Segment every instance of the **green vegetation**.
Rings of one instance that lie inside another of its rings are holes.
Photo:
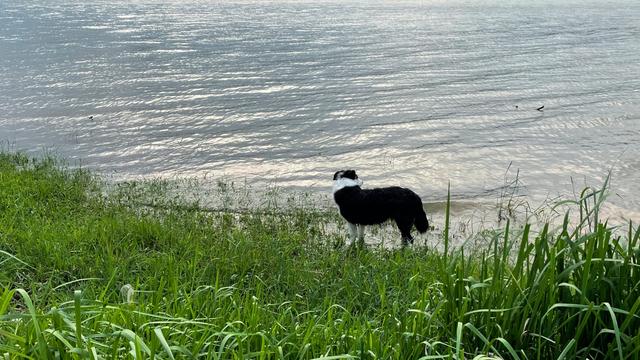
[[[252,212],[210,212],[169,195],[164,182],[120,184],[109,189],[88,171],[67,169],[50,159],[34,160],[19,154],[0,154],[0,358],[178,359],[281,359],[427,359],[452,358],[557,359],[635,359],[640,357],[640,276],[638,243],[640,231],[632,225],[615,231],[595,218],[605,190],[586,190],[574,208],[582,222],[571,226],[567,216],[563,226],[553,231],[548,224],[535,232],[530,226],[483,231],[487,248],[467,249],[450,246],[445,224],[443,238],[446,251],[418,247],[411,249],[346,249],[335,246],[342,238],[335,211],[327,212],[297,202],[292,211],[280,212],[275,200]]]

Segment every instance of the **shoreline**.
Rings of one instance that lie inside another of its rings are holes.
[[[31,159],[23,155],[0,153],[0,293],[0,344],[0,357],[71,358],[77,354],[108,359],[200,357],[215,353],[220,358],[280,358],[329,359],[366,358],[405,359],[466,357],[505,358],[550,358],[639,353],[640,301],[637,295],[640,228],[630,223],[620,236],[592,210],[582,210],[584,220],[575,227],[568,221],[559,226],[507,223],[500,227],[472,229],[464,247],[456,245],[455,220],[450,201],[442,225],[432,230],[426,245],[420,243],[410,248],[386,247],[385,242],[396,232],[389,226],[367,232],[369,246],[344,248],[346,230],[337,213],[312,207],[305,197],[268,199],[259,204],[272,212],[204,212],[198,204],[174,194],[166,182],[127,183],[105,190],[103,181],[90,171],[66,169],[50,159]],[[605,200],[602,191],[591,194],[596,203]],[[139,207],[140,199],[151,199],[150,207]],[[609,332],[613,313],[617,331]],[[222,182],[222,199],[230,193]],[[291,212],[278,212],[285,205]]]

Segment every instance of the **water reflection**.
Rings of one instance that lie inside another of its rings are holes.
[[[118,178],[224,175],[257,184],[273,184],[322,192],[329,188],[327,181],[336,168],[357,168],[371,186],[399,183],[416,189],[429,203],[443,200],[449,182],[457,197],[493,203],[508,167],[521,170],[522,191],[535,202],[571,192],[575,183],[599,185],[612,169],[615,206],[625,209],[640,209],[637,183],[640,124],[640,58],[640,5],[622,0],[619,7],[595,3],[558,5],[485,3],[481,6],[440,3],[288,3],[250,4],[198,2],[150,4],[119,2],[80,4],[46,2],[6,4],[0,16],[0,113],[0,139],[36,153],[47,147]]]

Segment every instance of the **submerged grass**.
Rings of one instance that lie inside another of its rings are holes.
[[[0,161],[0,358],[176,359],[181,358],[228,359],[436,359],[440,358],[515,359],[640,359],[640,271],[638,263],[640,230],[630,223],[622,236],[597,218],[598,205],[604,197],[604,189],[585,191],[575,207],[582,221],[572,225],[567,216],[561,229],[553,230],[547,225],[534,232],[529,225],[516,229],[485,230],[489,245],[479,249],[449,248],[448,225],[443,230],[445,253],[428,247],[409,249],[349,249],[335,247],[343,238],[333,226],[337,215],[299,204],[284,213],[270,202],[261,210],[252,212],[204,211],[196,204],[183,204],[179,197],[167,196],[163,183],[123,184],[106,194],[100,180],[84,170],[70,170],[50,159],[34,160],[20,154],[2,153]]]

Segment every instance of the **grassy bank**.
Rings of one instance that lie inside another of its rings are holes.
[[[541,359],[562,358],[631,359],[640,358],[640,276],[638,243],[640,231],[631,224],[618,235],[594,217],[598,207],[581,208],[583,223],[552,230],[547,226],[483,231],[488,246],[471,251],[447,247],[448,227],[442,224],[446,252],[423,247],[408,249],[347,250],[336,246],[344,236],[335,228],[336,214],[298,204],[285,213],[271,204],[252,212],[207,212],[166,193],[163,183],[121,184],[106,192],[99,179],[84,170],[67,170],[50,160],[32,160],[20,154],[0,154],[0,358],[97,358],[310,359],[374,359],[467,358]],[[604,192],[584,192],[588,202],[597,204]],[[141,207],[140,198],[153,200]]]

